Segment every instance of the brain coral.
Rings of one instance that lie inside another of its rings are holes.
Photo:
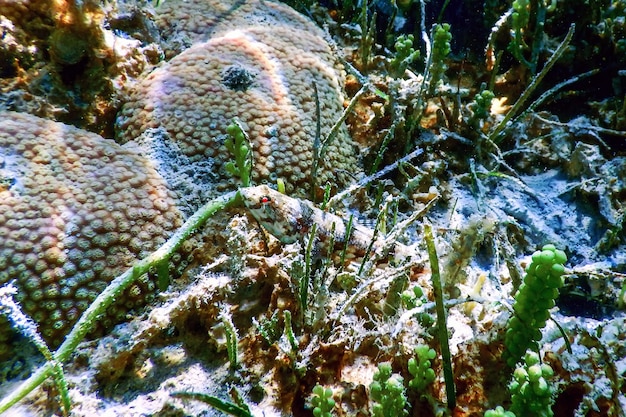
[[[114,142],[76,128],[24,114],[0,111],[0,284],[13,280],[19,289],[18,298],[24,310],[37,322],[45,339],[54,346],[60,343],[72,324],[111,280],[131,265],[133,261],[146,255],[163,243],[183,223],[171,192],[167,190],[157,172],[142,159]],[[104,319],[104,326],[122,318],[129,309],[146,301],[153,289],[153,283],[144,277],[127,291],[123,303],[112,307]]]
[[[313,146],[317,127],[315,90],[319,99],[321,139],[325,138],[343,110],[342,74],[321,29],[291,9],[268,2],[249,1],[243,2],[194,1],[179,4],[167,1],[172,9],[189,16],[188,20],[181,19],[183,30],[193,28],[196,40],[203,36],[213,36],[205,42],[197,43],[152,72],[134,88],[117,118],[118,139],[123,142],[133,140],[148,131],[160,131],[190,166],[204,160],[212,162],[199,177],[214,192],[233,188],[236,182],[224,172],[224,163],[232,158],[223,143],[226,136],[226,128],[235,117],[243,123],[253,145],[254,167],[253,179],[257,182],[274,182],[278,178],[284,179],[289,193],[299,196],[310,196],[310,177],[314,154]],[[352,175],[358,171],[355,147],[344,126],[321,160],[316,183],[322,185],[327,181],[336,186],[341,186],[353,180]],[[181,163],[163,162],[163,155],[151,150],[161,170]],[[231,29],[237,23],[236,29],[226,30],[224,20]]]

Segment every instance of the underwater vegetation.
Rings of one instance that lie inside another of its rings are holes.
[[[625,408],[626,205],[625,2],[601,0],[429,1],[219,1],[215,0],[87,1],[0,0],[0,401],[0,411],[37,415],[116,415],[473,416],[623,416]]]

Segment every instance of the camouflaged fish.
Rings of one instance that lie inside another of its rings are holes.
[[[258,222],[270,233],[284,244],[289,244],[299,241],[304,243],[308,241],[311,232],[315,224],[315,251],[317,257],[330,256],[341,252],[346,248],[344,261],[349,262],[364,258],[367,252],[368,257],[377,254],[381,260],[388,260],[389,256],[382,252],[389,249],[394,254],[390,257],[403,258],[409,257],[412,251],[410,247],[395,242],[391,248],[386,248],[384,239],[375,237],[374,231],[354,222],[348,228],[348,221],[338,216],[317,208],[310,202],[289,197],[265,185],[241,189],[240,191],[246,206]]]

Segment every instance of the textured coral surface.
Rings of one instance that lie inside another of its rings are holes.
[[[64,334],[108,283],[127,268],[137,259],[145,256],[162,244],[182,222],[174,200],[158,175],[145,161],[111,141],[73,127],[23,114],[7,112],[0,115],[0,285],[13,279],[20,290],[18,298],[26,312],[38,322],[43,335],[53,345],[58,344]],[[153,284],[147,280],[141,280],[127,292],[124,304],[110,310],[108,319],[119,320],[129,308],[141,303],[152,290]]]
[[[296,31],[301,35],[313,35],[319,37],[324,37],[322,31],[308,19],[282,3],[256,0],[251,1],[217,0],[174,0],[161,3],[157,15],[155,20],[164,39],[170,46],[165,48],[168,54],[176,53],[176,47],[183,47],[188,44],[207,41],[211,37],[216,37],[235,29],[250,28],[254,27],[268,29],[279,27],[288,27]],[[285,43],[298,43],[299,36],[284,40]]]
[[[321,140],[325,139],[343,110],[342,81],[330,48],[319,29],[292,10],[262,2],[246,2],[246,7],[229,9],[228,17],[232,30],[228,31],[209,26],[213,15],[220,25],[222,9],[226,2],[185,2],[185,13],[190,13],[190,20],[182,23],[185,28],[192,26],[202,33],[201,25],[206,24],[206,32],[215,34],[208,42],[195,44],[149,75],[137,85],[118,117],[118,138],[124,142],[135,139],[149,129],[162,128],[177,145],[180,153],[193,162],[210,157],[215,164],[206,177],[214,182],[218,191],[234,187],[235,180],[224,172],[223,164],[232,158],[223,143],[227,127],[235,117],[242,122],[252,142],[254,157],[254,180],[258,182],[274,182],[278,177],[286,182],[288,192],[301,196],[309,195],[317,126],[319,122]],[[321,185],[328,181],[337,187],[354,180],[352,174],[358,170],[354,145],[343,125],[321,158],[316,184]],[[267,11],[268,21],[259,25],[259,16]],[[316,94],[319,101],[320,118],[316,117]],[[250,19],[245,19],[250,7],[256,7]],[[199,4],[203,5],[203,12],[191,13]],[[238,28],[232,21],[242,23]]]

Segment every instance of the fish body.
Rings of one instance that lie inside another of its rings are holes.
[[[289,197],[265,185],[240,189],[244,203],[252,215],[266,230],[284,244],[290,244],[297,241],[306,242],[315,227],[315,251],[317,256],[331,256],[335,253],[339,253],[345,250],[345,261],[352,261],[378,253],[384,258],[380,252],[385,250],[384,239],[376,237],[374,231],[355,222],[348,226],[349,221],[337,215],[321,210],[308,201]],[[395,254],[406,254],[410,252],[409,248],[395,242],[392,249]]]

